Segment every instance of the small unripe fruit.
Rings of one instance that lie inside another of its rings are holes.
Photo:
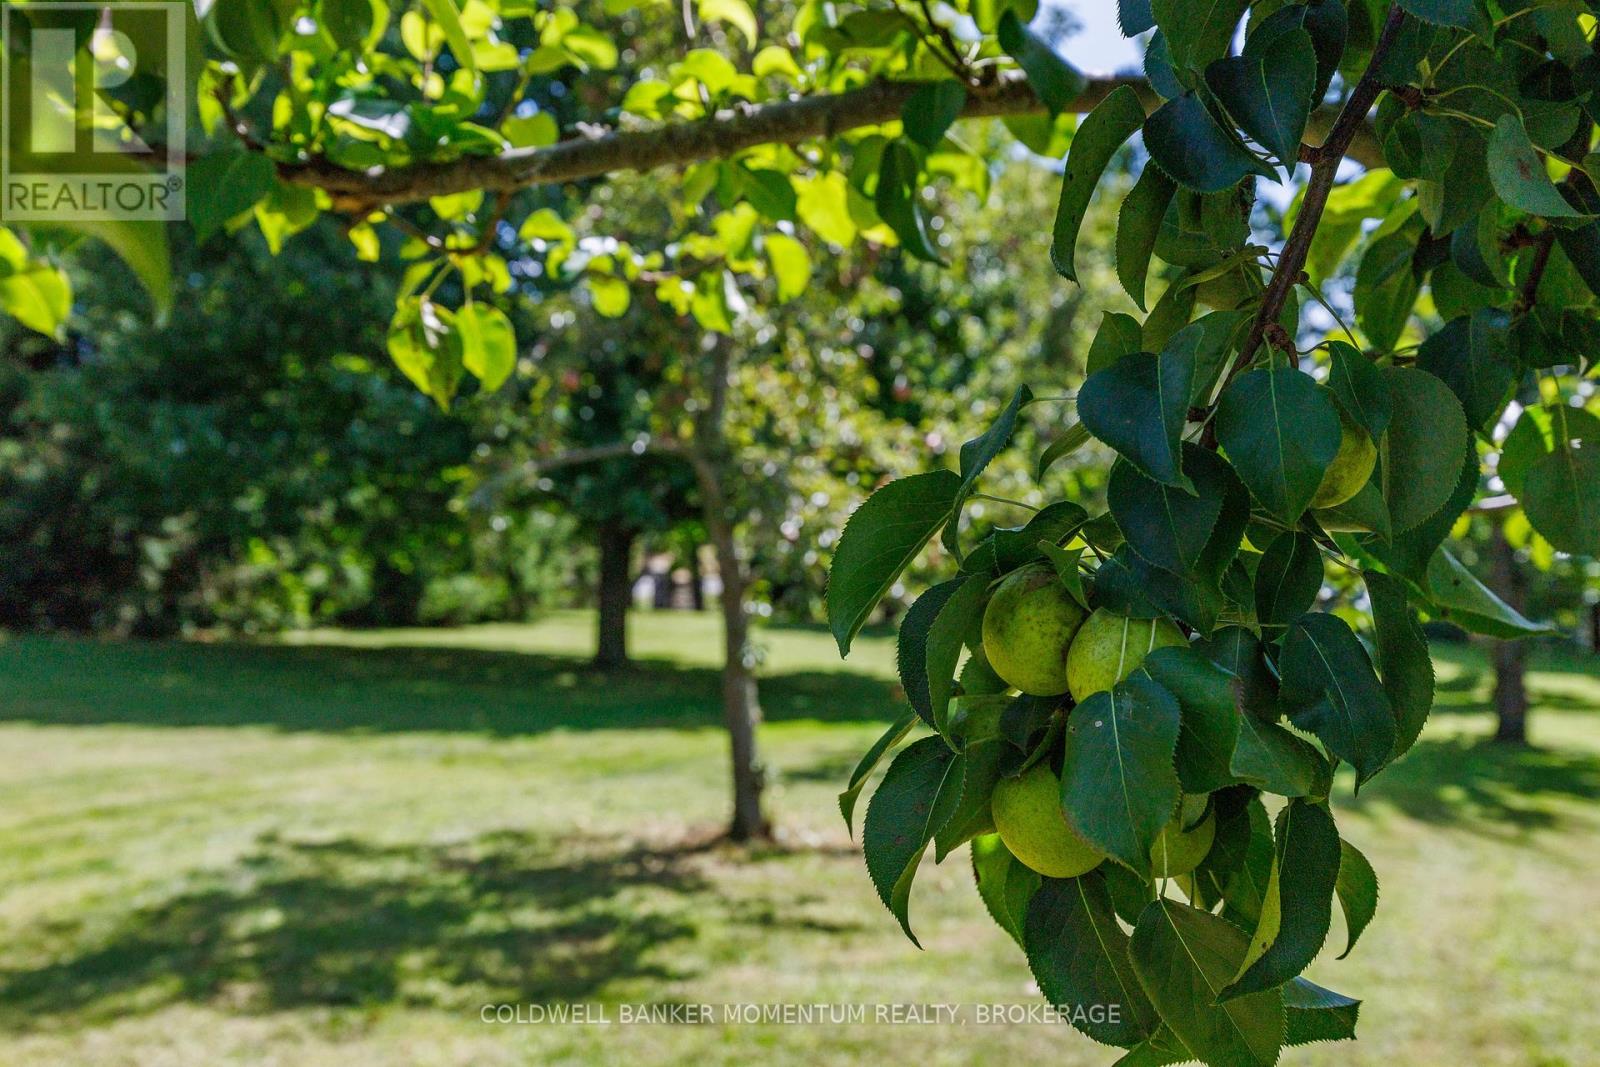
[[[1041,762],[1017,778],[1003,778],[996,786],[991,797],[991,813],[995,827],[1007,849],[1023,864],[1048,877],[1069,878],[1084,874],[1098,866],[1105,857],[1070,829],[1062,810],[1060,779]]]
[[[1020,569],[1003,580],[993,594],[984,613],[982,625],[983,649],[991,669],[1005,682],[1024,693],[1041,696],[1058,695],[1067,691],[1067,652],[1085,614],[1048,564],[1040,563]]]
[[[1191,830],[1185,831],[1182,827],[1183,818],[1181,814],[1165,826],[1149,852],[1154,877],[1176,877],[1190,873],[1201,863],[1209,852],[1215,839],[1216,819],[1214,814],[1207,814],[1203,820]]]
[[[1148,653],[1157,648],[1187,644],[1186,637],[1167,619],[1131,619],[1102,608],[1097,610],[1080,626],[1067,658],[1067,676],[1071,696],[1080,703],[1094,693],[1110,689],[1139,667]]]
[[[1376,446],[1367,432],[1340,409],[1341,439],[1337,453],[1327,469],[1310,504],[1311,508],[1329,508],[1345,502],[1358,493],[1371,477],[1377,458]]]

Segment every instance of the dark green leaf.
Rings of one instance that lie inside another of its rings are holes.
[[[1302,532],[1286,532],[1275,538],[1268,546],[1257,568],[1255,586],[1256,612],[1262,626],[1285,627],[1311,608],[1322,586],[1323,564],[1320,548],[1311,536]]]
[[[1151,481],[1125,460],[1118,460],[1112,468],[1107,489],[1108,507],[1131,547],[1151,564],[1177,574],[1189,574],[1199,562],[1223,508],[1227,483],[1220,477],[1207,477],[1211,469],[1185,450],[1195,494]]]
[[[1099,327],[1091,344],[1086,361],[1086,375],[1092,375],[1110,366],[1125,356],[1142,350],[1142,328],[1140,323],[1130,315],[1114,312],[1106,312],[1103,316]]]
[[[1384,492],[1396,534],[1410,530],[1437,512],[1447,502],[1461,477],[1463,455],[1469,445],[1469,432],[1463,409],[1451,390],[1438,377],[1414,368],[1386,368],[1394,411],[1391,423],[1379,444]]]
[[[1510,317],[1506,311],[1496,308],[1485,308],[1450,322],[1423,342],[1418,353],[1418,367],[1442,380],[1460,400],[1469,426],[1482,431],[1497,417],[1520,373],[1510,337]]]
[[[1187,92],[1163,104],[1144,124],[1145,145],[1155,163],[1180,186],[1204,193],[1220,192],[1235,185],[1248,174],[1259,174],[1270,178],[1274,176],[1268,167],[1249,152],[1231,131],[1223,129],[1194,92]]]
[[[1077,603],[1087,611],[1089,607],[1079,563],[1084,551],[1082,546],[1066,550],[1054,544],[1041,542],[1039,546],[1041,551],[1051,562],[1059,578]]]
[[[1483,26],[1483,18],[1478,9],[1476,0],[1399,0],[1398,7],[1419,19],[1432,24],[1471,31],[1476,31]]]
[[[1023,940],[1030,968],[1047,1002],[1065,1009],[1072,1024],[1092,1039],[1106,1044],[1129,1047],[1151,1035],[1161,1021],[1144,993],[1128,959],[1129,938],[1118,923],[1104,876],[1097,870],[1074,879],[1044,879],[1027,908]],[[1103,1014],[1077,1010],[1088,1004],[1107,1008]]]
[[[1192,363],[1178,354],[1134,353],[1088,377],[1078,394],[1078,417],[1093,435],[1114,449],[1155,482],[1187,489],[1193,487],[1181,468],[1179,442],[1187,416],[1193,369]]]
[[[1532,463],[1527,469],[1519,498],[1532,526],[1556,548],[1566,552],[1591,556],[1600,555],[1600,439],[1572,440],[1562,433],[1555,449]]]
[[[1193,881],[1199,906],[1213,908],[1218,900],[1223,901],[1222,917],[1238,925],[1253,928],[1258,921],[1271,879],[1275,852],[1271,821],[1256,791],[1248,787],[1234,787],[1216,794],[1214,799],[1217,827],[1212,848],[1195,872]]]
[[[1447,550],[1441,548],[1430,558],[1425,583],[1437,615],[1473,632],[1506,639],[1543,635],[1558,632],[1551,624],[1531,621],[1488,589]]]
[[[1056,545],[1078,529],[1088,517],[1080,504],[1065,500],[1057,500],[1045,506],[1021,527],[996,529],[993,540],[997,570],[1006,574],[1040,555],[1040,542]]]
[[[1381,371],[1366,355],[1345,342],[1331,340],[1329,344],[1330,364],[1329,385],[1348,416],[1365,428],[1374,441],[1379,440],[1389,424],[1393,411],[1388,382]]]
[[[1210,632],[1225,604],[1220,588],[1211,579],[1195,579],[1177,575],[1153,567],[1124,544],[1095,571],[1094,588],[1097,605],[1107,607],[1121,615],[1146,618],[1161,614],[1171,615],[1204,634]]]
[[[958,512],[983,471],[1010,443],[1021,408],[1032,402],[1033,394],[1025,384],[1017,389],[1008,403],[984,433],[964,443],[960,449],[959,462],[961,481],[952,510]],[[957,522],[952,522],[946,527],[943,540],[948,549],[956,555]]]
[[[1053,49],[1047,41],[1026,27],[1015,11],[1008,8],[1000,17],[997,36],[1000,46],[1015,59],[1026,75],[1030,85],[1040,100],[1054,114],[1067,110],[1087,86],[1087,79]],[[1084,126],[1080,126],[1077,136],[1082,137]]]
[[[1001,776],[1003,762],[1007,756],[1007,744],[1000,736],[991,735],[976,739],[967,739],[959,756],[961,783],[958,801],[945,823],[935,834],[935,861],[940,862],[959,845],[979,834],[991,833],[994,829],[990,811],[990,799],[995,785]],[[1003,696],[987,698],[1004,706],[1010,700]]]
[[[1333,897],[1340,864],[1340,839],[1326,805],[1295,798],[1279,812],[1275,830],[1275,866],[1261,914],[1247,954],[1234,979],[1221,996],[1228,999],[1279,987],[1304,970],[1320,951],[1329,930]]]
[[[1325,762],[1313,746],[1292,732],[1275,723],[1266,721],[1247,711],[1240,715],[1239,737],[1230,762],[1230,772],[1240,780],[1270,792],[1287,797],[1318,796],[1327,790],[1327,770]]]
[[[1500,116],[1488,145],[1488,170],[1495,193],[1505,204],[1530,214],[1553,218],[1585,218],[1585,214],[1567,202],[1550,178],[1543,159],[1536,150],[1522,121],[1515,114],[1507,113]]]
[[[927,692],[932,721],[942,734],[947,733],[948,703],[953,694],[955,670],[966,638],[979,624],[989,584],[988,575],[976,575],[966,579],[944,603],[928,630],[925,645]]]
[[[1145,113],[1136,93],[1129,86],[1118,86],[1080,122],[1066,160],[1051,249],[1051,259],[1057,271],[1068,279],[1076,280],[1075,247],[1079,230],[1096,186],[1113,155],[1145,122]]]
[[[1357,270],[1354,304],[1358,323],[1373,347],[1385,351],[1393,349],[1401,336],[1419,292],[1419,285],[1410,263],[1416,248],[1416,234],[1407,228],[1378,238],[1366,251]]]
[[[1125,37],[1135,37],[1154,27],[1155,23],[1151,8],[1151,0],[1117,0],[1117,14],[1119,28]]]
[[[1478,490],[1480,471],[1476,448],[1469,447],[1466,451],[1456,486],[1446,503],[1427,519],[1411,529],[1387,539],[1370,537],[1362,539],[1362,548],[1380,560],[1392,571],[1420,583],[1424,581],[1428,564],[1439,545],[1443,543],[1458,516],[1470,505]]]
[[[1068,718],[1061,778],[1063,805],[1068,824],[1088,842],[1141,875],[1149,876],[1149,850],[1178,806],[1181,792],[1173,761],[1182,717],[1175,697],[1140,670],[1109,691],[1098,692],[1076,707]]]
[[[881,157],[875,204],[879,216],[893,229],[906,251],[922,259],[937,263],[942,260],[928,233],[926,215],[920,196],[921,182],[921,168],[917,154],[908,141],[896,138],[885,146]]]
[[[1191,405],[1209,406],[1211,395],[1254,314],[1248,310],[1213,311],[1179,329],[1164,346],[1164,350],[1183,355],[1192,361],[1195,368],[1190,400]]]
[[[1205,68],[1207,85],[1243,131],[1291,168],[1298,162],[1300,142],[1311,110],[1318,74],[1317,59],[1311,35],[1301,28],[1281,34],[1258,54],[1248,54],[1218,59]]]
[[[917,720],[916,714],[908,712],[888,727],[860,759],[852,772],[846,788],[838,797],[840,810],[849,831],[853,834],[853,812],[855,804],[870,775],[885,755],[907,735]]]
[[[1217,437],[1237,473],[1266,510],[1287,523],[1295,523],[1308,506],[1337,450],[1342,436],[1337,413],[1326,391],[1307,375],[1296,369],[1262,369],[1241,374],[1222,394],[1217,415]]]
[[[1130,941],[1129,957],[1145,991],[1166,1024],[1195,1056],[1208,1063],[1236,1067],[1272,1067],[1277,1061],[1285,1030],[1285,1013],[1280,992],[1271,990],[1217,1004],[1217,998],[1244,960],[1249,944],[1245,934],[1226,920],[1190,906],[1164,899],[1151,902],[1139,919]]]
[[[1316,79],[1309,97],[1318,102],[1325,95],[1343,54],[1348,32],[1348,20],[1343,0],[1311,0],[1306,3],[1287,4],[1272,12],[1257,25],[1253,20],[1243,51],[1246,56],[1264,56],[1282,36],[1296,29],[1303,29],[1312,38],[1316,59]],[[1257,5],[1257,13],[1264,7]]]
[[[1147,310],[1145,291],[1150,261],[1166,210],[1176,189],[1175,184],[1157,167],[1146,166],[1135,185],[1123,201],[1118,218],[1115,252],[1118,275],[1125,290],[1141,310]]]
[[[321,0],[322,20],[330,35],[341,48],[351,50],[359,48],[374,29],[375,13],[371,0]]]
[[[1156,24],[1167,39],[1172,62],[1178,67],[1198,71],[1228,51],[1240,19],[1244,13],[1249,0],[1210,0],[1198,4],[1182,0],[1151,0],[1150,7]]]
[[[1338,958],[1343,959],[1350,954],[1362,933],[1375,914],[1379,895],[1379,886],[1376,874],[1370,863],[1358,849],[1347,841],[1341,840],[1339,867],[1335,888],[1345,917],[1348,934],[1347,946]]]
[[[1350,763],[1356,770],[1358,788],[1387,763],[1395,747],[1396,725],[1393,711],[1365,650],[1346,623],[1333,614],[1311,613],[1303,616],[1290,628],[1279,663],[1282,695],[1295,725],[1319,737],[1330,753]]]
[[[952,813],[959,798],[960,776],[956,756],[941,737],[929,736],[911,744],[894,759],[869,804],[863,827],[863,846],[867,870],[881,899],[897,918],[907,936],[920,947],[909,925],[909,894],[916,870],[927,844]]]
[[[949,470],[938,470],[890,482],[875,492],[852,515],[844,529],[830,566],[827,600],[830,627],[842,655],[847,655],[854,637],[893,582],[951,514],[963,479]]]
[[[967,101],[966,88],[953,77],[923,84],[906,102],[902,109],[902,119],[905,135],[929,150],[937,147],[950,127],[960,115]]]
[[[1372,606],[1376,650],[1381,679],[1396,717],[1396,740],[1391,758],[1397,758],[1412,747],[1424,726],[1432,704],[1434,689],[1434,673],[1427,642],[1416,614],[1409,605],[1404,584],[1392,576],[1368,570],[1363,572]]]
[[[1191,647],[1165,647],[1150,653],[1142,667],[1154,680],[1177,698],[1181,710],[1180,731],[1175,752],[1175,769],[1184,792],[1194,794],[1208,793],[1236,782],[1230,763],[1241,730],[1232,677],[1207,659],[1201,651]]]
[[[1091,435],[1081,422],[1073,424],[1050,444],[1040,456],[1035,474],[1036,479],[1042,480],[1045,474],[1054,463],[1079,449],[1091,439]]]
[[[1286,1012],[1286,1044],[1292,1046],[1316,1042],[1354,1039],[1361,1001],[1319,986],[1301,977],[1297,977],[1283,987],[1283,995]]]
[[[1041,884],[1042,876],[1015,859],[1005,847],[996,833],[974,838],[971,844],[972,865],[979,894],[991,916],[1020,946],[1024,948],[1023,932],[1028,903]]]

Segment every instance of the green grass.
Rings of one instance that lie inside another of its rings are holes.
[[[478,1021],[484,1003],[627,1002],[1031,1002],[1026,965],[981,910],[961,856],[922,870],[912,915],[927,951],[910,946],[876,898],[833,804],[843,776],[896,708],[888,638],[864,638],[845,670],[820,629],[766,630],[764,743],[782,842],[749,853],[712,842],[725,812],[725,739],[718,726],[715,623],[710,616],[643,615],[634,624],[639,669],[601,674],[584,667],[590,618],[568,613],[533,626],[347,635],[320,632],[286,645],[104,643],[39,637],[0,641],[0,1065],[474,1065],[594,1063],[994,1063],[1013,1056],[1064,1067],[1108,1064],[1114,1057],[1059,1027],[490,1026]],[[1335,804],[1342,831],[1370,855],[1384,882],[1379,916],[1350,960],[1319,959],[1316,979],[1365,998],[1360,1043],[1292,1050],[1285,1065],[1580,1067],[1593,1062],[1600,1035],[1592,991],[1600,980],[1600,726],[1597,660],[1546,653],[1532,676],[1534,749],[1487,745],[1486,670],[1476,651],[1440,650],[1441,704],[1417,750],[1352,800],[1346,783]]]

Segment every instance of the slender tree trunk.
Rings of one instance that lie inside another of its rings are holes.
[[[730,840],[741,841],[770,836],[771,828],[762,806],[766,774],[758,752],[758,728],[762,717],[750,638],[750,622],[745,601],[750,579],[736,539],[734,509],[726,489],[725,476],[736,469],[729,452],[724,422],[732,364],[731,340],[718,336],[708,340],[707,405],[696,422],[696,442],[684,452],[696,476],[704,517],[723,587],[720,600],[725,642],[722,687],[725,722],[729,733],[732,764],[733,810],[729,831]]]
[[[1528,701],[1525,682],[1526,646],[1524,642],[1513,640],[1495,640],[1492,651],[1494,673],[1493,702],[1497,717],[1495,741],[1526,745]],[[1525,579],[1500,523],[1496,523],[1492,534],[1491,549],[1492,577],[1496,593],[1510,606],[1519,611],[1524,609]]]
[[[687,564],[689,569],[691,586],[690,590],[692,609],[697,612],[705,611],[704,580],[700,557],[700,545],[694,545],[690,550]]]
[[[636,531],[621,520],[609,519],[600,523],[597,534],[599,556],[597,652],[593,660],[596,666],[607,668],[621,667],[628,663],[626,631],[627,617],[631,599],[631,557]]]

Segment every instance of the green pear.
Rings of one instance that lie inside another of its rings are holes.
[[[1138,668],[1148,653],[1159,647],[1185,645],[1187,641],[1182,632],[1167,619],[1131,619],[1102,608],[1092,613],[1078,630],[1067,657],[1066,674],[1069,688],[1074,701],[1081,702],[1094,693],[1110,689]]]
[[[982,646],[990,668],[1008,684],[1024,693],[1041,696],[1060,695],[1068,690],[1066,659],[1069,647],[1085,615],[1048,563],[1036,563],[1015,571],[1000,583],[987,605],[982,622]]]
[[[1002,778],[992,792],[991,813],[995,828],[1009,851],[1023,864],[1047,877],[1064,878],[1077,877],[1097,867],[1105,857],[1070,828],[1063,813],[1060,780],[1043,762],[1016,778]]]
[[[1346,502],[1358,493],[1371,477],[1377,459],[1377,449],[1369,434],[1340,408],[1338,412],[1341,426],[1341,439],[1337,453],[1327,469],[1310,504],[1311,508],[1330,508]]]
[[[1213,845],[1216,829],[1215,814],[1207,814],[1200,823],[1190,830],[1183,830],[1183,816],[1181,813],[1164,827],[1149,853],[1154,877],[1178,877],[1192,872],[1204,859]]]

